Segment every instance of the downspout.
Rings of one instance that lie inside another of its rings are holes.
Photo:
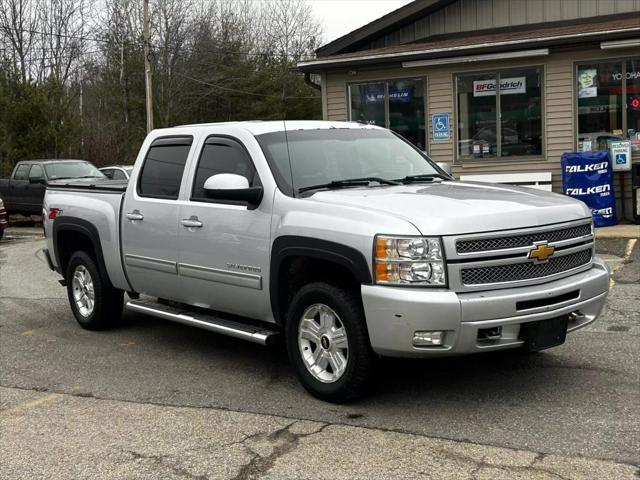
[[[307,72],[304,75],[304,82],[309,86],[319,91],[322,91],[321,85],[316,83],[311,80],[311,73]]]

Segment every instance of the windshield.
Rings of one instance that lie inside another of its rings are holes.
[[[389,131],[380,129],[334,129],[300,130],[284,132],[275,132],[256,136],[273,172],[280,189],[287,194],[294,194],[307,187],[356,178],[375,177],[386,180],[400,180],[408,176],[425,175],[442,175],[441,171],[422,153]],[[289,165],[289,156],[291,160],[291,169]]]
[[[90,163],[86,162],[62,162],[58,163],[45,164],[45,168],[47,175],[50,180],[73,178],[93,178],[91,177],[101,178],[105,177],[103,173]]]

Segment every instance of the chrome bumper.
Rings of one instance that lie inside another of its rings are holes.
[[[595,258],[591,269],[562,279],[540,285],[465,293],[457,293],[444,289],[399,288],[371,285],[363,285],[361,290],[367,325],[372,346],[377,353],[388,356],[419,357],[457,355],[520,347],[524,342],[519,336],[521,324],[575,313],[569,321],[568,331],[572,331],[587,325],[595,320],[604,305],[609,288],[609,270],[601,259]],[[415,331],[445,331],[443,346],[415,347],[412,342]],[[522,306],[522,302],[543,301],[575,292],[579,292],[575,298],[542,306]],[[484,340],[478,338],[479,330],[502,326],[500,338]]]

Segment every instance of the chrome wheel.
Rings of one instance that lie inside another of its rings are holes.
[[[343,375],[347,366],[349,348],[347,334],[339,317],[333,309],[323,304],[314,304],[305,310],[299,323],[298,332],[298,344],[300,353],[306,368],[314,378],[324,383],[332,383],[336,381]]]
[[[84,317],[88,317],[93,313],[95,302],[95,295],[93,281],[89,272],[84,265],[78,265],[73,272],[72,283],[72,290],[74,299],[78,312]]]

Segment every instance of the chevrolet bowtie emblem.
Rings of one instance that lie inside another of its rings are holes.
[[[548,245],[546,241],[544,242],[540,242],[533,244],[536,246],[531,250],[529,251],[528,258],[533,260],[535,264],[536,263],[546,263],[553,254],[556,248]]]

